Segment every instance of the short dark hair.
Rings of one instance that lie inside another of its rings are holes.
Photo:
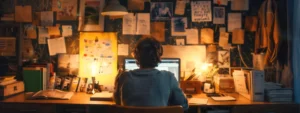
[[[161,57],[163,53],[163,49],[162,46],[159,41],[152,37],[146,37],[148,38],[143,38],[138,41],[134,50],[134,57],[136,60],[138,66],[139,64],[140,68],[153,68],[157,66],[161,61]]]

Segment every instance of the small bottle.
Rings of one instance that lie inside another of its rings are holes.
[[[56,74],[57,73],[53,72],[50,77],[49,84],[49,89],[54,89],[55,87],[55,80]]]

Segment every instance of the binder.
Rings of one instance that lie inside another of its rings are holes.
[[[25,88],[25,92],[36,92],[42,90],[43,90],[43,73],[41,69],[42,68],[32,67],[27,67],[23,68],[23,76]]]

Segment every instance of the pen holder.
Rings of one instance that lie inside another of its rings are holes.
[[[198,94],[202,93],[201,88],[202,84],[201,81],[192,80],[190,81],[181,81],[180,84],[181,89],[185,92],[183,93],[190,94]]]

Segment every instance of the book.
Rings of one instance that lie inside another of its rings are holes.
[[[50,90],[41,90],[35,93],[32,97],[32,99],[61,99],[66,100],[70,99],[73,95],[75,93],[71,92],[68,92],[55,89],[54,90],[48,89]]]
[[[113,99],[113,93],[109,92],[99,92],[101,93],[96,93],[91,96],[90,99],[91,100],[106,101],[112,101]]]
[[[36,92],[42,90],[43,90],[43,77],[42,72],[40,68],[32,67],[24,67],[23,70],[23,76],[25,88],[25,92]]]
[[[77,91],[78,86],[80,78],[78,77],[74,77],[72,80],[70,87],[70,91],[75,92]]]
[[[80,78],[79,84],[78,87],[77,92],[86,92],[87,87],[88,83],[88,78]]]

